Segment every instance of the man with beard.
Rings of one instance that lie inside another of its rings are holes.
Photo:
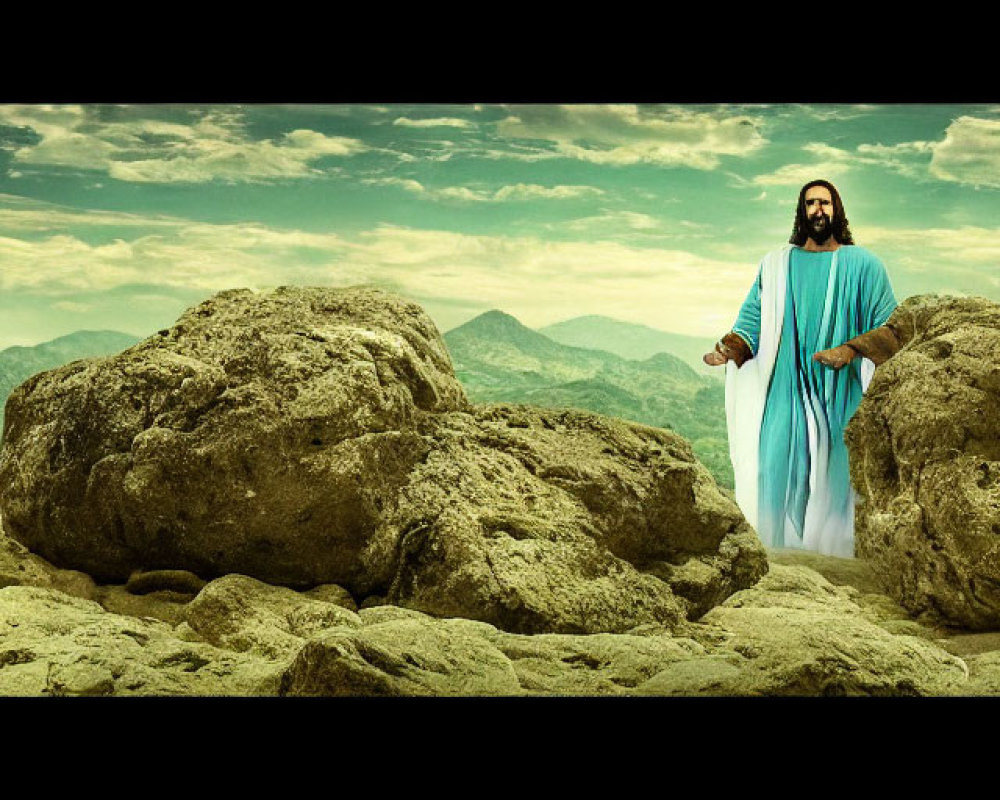
[[[850,484],[843,430],[854,413],[875,367],[891,357],[900,346],[895,332],[885,324],[897,304],[883,263],[868,250],[854,245],[841,198],[832,183],[816,179],[800,189],[791,243],[766,255],[733,328],[704,359],[709,365],[726,365],[726,411],[737,503],[766,546],[800,548],[846,557],[854,555],[854,492]]]

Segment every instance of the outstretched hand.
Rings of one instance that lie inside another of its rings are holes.
[[[732,349],[720,341],[716,345],[715,350],[708,353],[703,356],[703,362],[710,366],[719,366],[724,364],[728,361],[735,358],[735,354]]]
[[[841,346],[818,352],[813,356],[813,360],[818,362],[823,365],[835,369],[840,369],[850,363],[858,354],[854,349],[846,345]]]

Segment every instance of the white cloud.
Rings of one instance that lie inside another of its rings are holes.
[[[785,165],[771,173],[755,176],[751,182],[763,186],[800,186],[815,178],[834,179],[861,168],[873,167],[891,170],[910,178],[916,179],[927,178],[927,156],[933,152],[934,143],[923,141],[911,141],[892,145],[874,144],[861,144],[853,151],[835,147],[821,143],[808,143],[801,148],[818,160],[811,164],[796,163]]]
[[[581,106],[517,106],[516,113],[497,123],[497,132],[502,136],[514,139],[542,140],[553,143],[557,154],[594,163],[614,165],[648,163],[666,166],[688,166],[700,169],[715,169],[723,156],[743,156],[754,152],[768,143],[758,131],[758,121],[749,115],[681,108],[652,108],[633,105],[585,105]]]
[[[393,121],[393,125],[398,126],[417,128],[443,127],[466,128],[472,128],[476,125],[471,121],[459,118],[436,118],[414,119],[403,117],[399,117]]]
[[[795,110],[813,119],[824,122],[853,120],[865,116],[878,109],[877,106],[866,104],[854,104],[852,105],[821,105],[817,106],[803,105],[795,106]]]
[[[953,121],[946,131],[944,140],[934,145],[930,169],[931,175],[942,180],[953,181],[976,186],[1000,187],[1000,120],[990,120],[964,116]]]
[[[560,153],[550,149],[536,148],[527,148],[513,145],[508,149],[500,149],[488,147],[478,152],[470,152],[470,155],[479,156],[491,160],[513,160],[531,162],[563,157]]]
[[[624,211],[606,211],[602,214],[570,220],[564,223],[553,223],[547,226],[551,229],[563,229],[577,231],[617,230],[622,231],[655,231],[663,228],[663,222],[649,215],[636,212]]]
[[[685,251],[640,247],[608,241],[596,242],[548,241],[533,237],[467,235],[445,231],[380,226],[349,239],[334,235],[275,229],[253,224],[220,225],[192,222],[97,244],[63,233],[29,239],[0,235],[0,291],[14,293],[24,290],[60,295],[109,290],[132,283],[208,293],[235,287],[263,288],[285,284],[343,286],[362,283],[384,286],[421,302],[444,329],[461,322],[467,309],[505,308],[528,324],[539,325],[580,313],[605,313],[662,327],[712,335],[725,326],[753,277],[754,265],[708,259]],[[643,224],[639,214],[632,222]]]
[[[149,119],[109,122],[101,121],[93,111],[81,106],[0,106],[0,121],[32,129],[42,137],[39,143],[18,148],[13,155],[15,163],[100,170],[119,180],[134,182],[174,183],[198,183],[216,180],[247,182],[306,177],[315,173],[312,163],[325,156],[349,156],[369,149],[361,140],[345,137],[331,137],[315,131],[299,129],[286,133],[276,139],[250,140],[244,130],[242,114],[238,110],[222,108],[204,112],[192,125]]]
[[[962,226],[958,228],[919,228],[909,229],[874,227],[859,228],[863,233],[866,247],[870,241],[873,247],[892,248],[906,258],[906,263],[915,270],[925,272],[950,272],[966,269],[985,276],[995,285],[1000,286],[1000,275],[996,274],[995,265],[1000,263],[1000,228],[986,228],[974,226]],[[948,265],[948,270],[941,270],[942,265]]]
[[[761,186],[795,186],[799,187],[812,180],[819,178],[834,180],[844,175],[849,169],[849,164],[842,162],[830,161],[811,164],[803,164],[797,163],[784,165],[772,173],[756,176],[752,179],[752,183]]]
[[[153,233],[95,244],[75,235],[56,234],[40,239],[24,239],[0,235],[0,290],[10,292],[25,289],[54,293],[105,290],[128,284],[153,284],[189,290],[213,291],[236,286],[268,286],[283,283],[327,283],[331,266],[344,251],[344,244],[336,235],[277,230],[251,224],[221,225],[190,223]],[[341,274],[356,281],[364,276]]]
[[[13,234],[51,231],[62,232],[75,227],[88,228],[121,227],[151,229],[184,227],[191,224],[189,220],[161,215],[147,215],[122,212],[83,210],[32,200],[14,195],[0,194],[0,231]]]
[[[533,184],[518,183],[511,185],[506,185],[495,191],[492,199],[497,201],[529,199],[565,199],[589,196],[603,195],[605,191],[596,187],[576,185],[558,185],[549,187]]]
[[[924,141],[913,141],[899,143],[895,145],[869,144],[861,144],[857,149],[861,155],[870,155],[877,158],[890,158],[915,154],[920,155],[934,153],[935,143]]]
[[[479,203],[499,202],[541,199],[569,199],[581,197],[603,195],[604,191],[596,187],[568,185],[545,186],[521,183],[502,186],[492,191],[463,186],[443,187],[436,189],[429,189],[415,180],[392,177],[362,179],[361,183],[369,185],[386,185],[397,186],[411,192],[418,193],[429,199]]]
[[[373,178],[363,179],[360,183],[368,185],[382,185],[397,186],[413,193],[424,193],[427,189],[419,182],[412,179],[406,179],[394,177],[385,177],[381,178]]]

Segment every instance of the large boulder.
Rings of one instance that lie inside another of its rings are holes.
[[[173,327],[113,357],[78,361],[31,378],[8,398],[0,477],[4,523],[10,535],[53,563],[82,570],[103,581],[124,580],[134,569],[181,568],[209,577],[236,571],[278,584],[358,583],[360,549],[396,488],[427,453],[427,443],[410,428],[419,413],[463,409],[467,404],[438,331],[417,305],[371,290],[284,289],[258,296],[246,290],[224,292],[187,311]]]
[[[8,534],[58,566],[84,571],[103,581],[124,581],[135,571],[188,570],[207,580],[231,573],[298,589],[336,583],[367,604],[390,602],[438,616],[468,617],[512,631],[580,633],[624,631],[643,624],[673,625],[701,615],[730,594],[753,584],[767,570],[766,553],[736,507],[677,434],[580,412],[468,405],[438,331],[419,306],[376,290],[283,288],[270,293],[224,292],[185,313],[176,325],[114,357],[81,361],[34,377],[13,391],[7,405],[4,448],[0,456],[0,504]]]
[[[623,422],[580,411],[536,409],[503,405],[478,407],[470,413],[439,415],[425,428],[434,445],[428,458],[415,468],[396,505],[363,555],[372,574],[383,568],[388,601],[439,616],[463,616],[525,633],[624,631],[641,624],[678,622],[683,617],[696,618],[738,589],[754,584],[767,570],[766,555],[756,535],[681,437],[671,432]]]
[[[856,546],[858,555],[870,560],[885,589],[912,613],[975,630],[1000,627],[1000,363],[1000,305],[981,298],[917,296],[902,303],[889,320],[901,333],[906,346],[878,369],[846,433],[853,483],[862,497],[856,512]]]

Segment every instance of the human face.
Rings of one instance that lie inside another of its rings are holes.
[[[806,215],[808,221],[811,238],[821,245],[831,234],[831,224],[834,214],[833,202],[831,193],[825,186],[813,186],[808,189],[804,198]]]

